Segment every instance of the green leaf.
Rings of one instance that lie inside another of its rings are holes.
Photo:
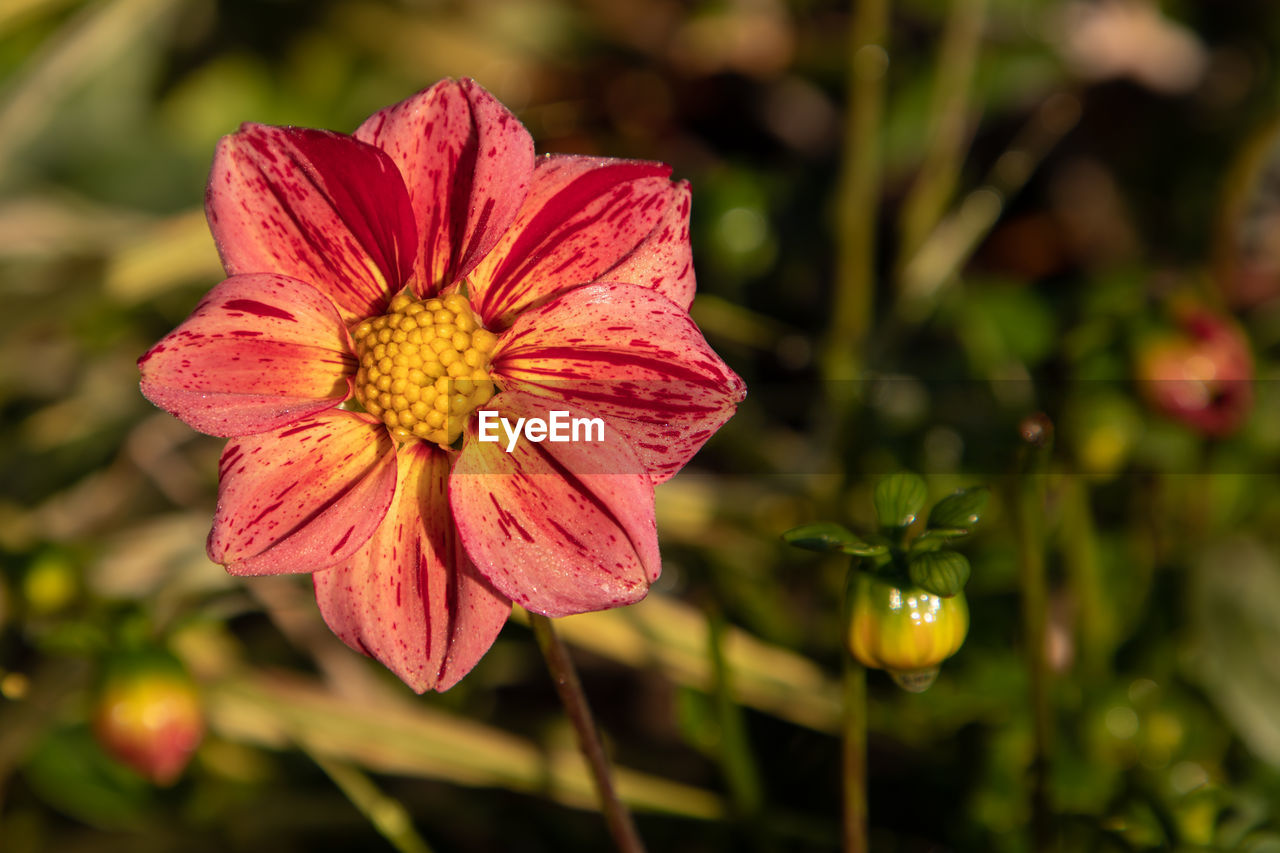
[[[887,554],[889,550],[887,546],[882,544],[874,544],[863,542],[861,543],[847,543],[841,546],[839,550],[843,553],[851,556],[868,557],[875,557]]]
[[[37,796],[53,807],[81,821],[104,830],[136,830],[145,825],[147,807],[151,799],[152,786],[141,777],[108,757],[96,743],[88,726],[51,730],[34,748],[24,769],[25,780]]]
[[[874,503],[880,524],[887,528],[898,528],[905,527],[913,523],[927,499],[927,488],[922,478],[912,473],[902,472],[888,477],[878,483],[874,495]]]
[[[792,529],[783,534],[782,538],[789,544],[799,548],[821,552],[838,552],[856,556],[876,556],[887,552],[887,548],[883,545],[868,543],[842,525],[831,522],[817,522]]]
[[[1188,583],[1192,655],[1190,659],[1192,673],[1253,754],[1275,767],[1280,767],[1280,718],[1274,711],[1280,704],[1280,673],[1273,663],[1280,657],[1280,620],[1276,620],[1276,602],[1280,600],[1280,567],[1270,546],[1254,538],[1241,536],[1211,545],[1193,564]]]
[[[966,528],[932,528],[922,533],[911,542],[910,549],[911,553],[926,551],[935,551],[952,540],[969,535],[970,530]]]
[[[911,582],[929,592],[942,597],[950,597],[962,591],[970,575],[970,566],[968,560],[960,553],[949,550],[938,550],[915,553],[909,557],[908,570]]]
[[[678,687],[675,697],[676,720],[678,729],[685,741],[706,755],[715,756],[721,740],[721,734],[711,697],[704,692],[687,687]]]
[[[928,518],[928,527],[932,529],[941,528],[966,530],[977,524],[990,497],[990,490],[985,486],[979,486],[960,490],[944,498],[933,507]]]

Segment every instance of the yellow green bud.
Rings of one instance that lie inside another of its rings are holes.
[[[961,646],[967,633],[969,616],[963,592],[943,598],[905,582],[898,582],[869,571],[855,570],[852,582],[848,639],[850,651],[854,658],[867,667],[887,670],[899,685],[913,692],[923,691],[933,682],[941,662],[955,653]]]
[[[65,555],[47,552],[33,562],[23,580],[23,594],[34,614],[45,616],[54,614],[66,607],[75,598],[78,588],[77,569]]]

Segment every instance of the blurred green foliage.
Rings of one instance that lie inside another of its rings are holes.
[[[660,159],[694,184],[695,320],[752,390],[748,401],[687,471],[657,491],[665,573],[651,600],[629,610],[566,619],[564,627],[652,850],[837,850],[840,597],[847,557],[803,555],[782,545],[781,532],[826,517],[870,530],[873,483],[899,467],[923,472],[931,501],[981,482],[999,496],[1016,467],[1018,422],[1042,410],[1058,428],[1045,482],[1046,642],[1053,735],[1048,773],[1053,835],[1061,850],[1280,850],[1280,478],[1280,140],[1280,7],[1261,1],[902,0],[891,5],[875,296],[864,376],[852,393],[824,382],[820,362],[833,296],[834,197],[846,98],[848,3],[786,0],[10,0],[0,5],[0,584],[0,849],[14,852],[376,849],[383,842],[365,813],[396,801],[435,850],[596,850],[607,842],[528,630],[513,623],[478,668],[450,693],[419,699],[327,634],[301,580],[231,581],[204,556],[220,445],[150,407],[137,392],[135,358],[180,320],[222,273],[199,208],[214,143],[245,120],[352,130],[366,115],[446,76],[473,76],[522,117],[542,150]],[[1027,851],[1032,722],[1012,511],[998,496],[969,544],[971,635],[926,694],[908,695],[879,675],[869,681],[871,832],[875,851]],[[97,676],[112,650],[142,642],[171,648],[201,683],[210,732],[183,780],[157,790],[104,756],[87,729]],[[1238,433],[1213,440],[1149,409],[1132,369],[1148,335],[1173,329],[1173,307],[1189,301],[1238,320],[1255,358],[1253,411]]]

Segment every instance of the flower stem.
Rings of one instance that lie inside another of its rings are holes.
[[[1116,617],[1119,611],[1110,602],[1104,574],[1100,561],[1098,539],[1093,516],[1089,485],[1085,477],[1069,477],[1063,481],[1061,550],[1063,562],[1078,608],[1078,626],[1079,648],[1077,656],[1079,671],[1089,680],[1098,681],[1107,675],[1108,662],[1116,644],[1117,630]]]
[[[866,669],[846,653],[844,667],[843,721],[842,726],[843,744],[842,755],[843,791],[843,848],[846,853],[866,853],[869,849],[867,832],[866,703]]]
[[[712,671],[712,696],[720,733],[718,755],[736,813],[749,823],[758,819],[763,802],[763,794],[758,770],[751,750],[741,706],[735,701],[732,682],[732,673],[724,652],[725,635],[727,631],[726,620],[717,608],[710,607],[708,615],[708,650]]]
[[[1032,850],[1041,853],[1051,848],[1051,814],[1048,791],[1052,725],[1048,686],[1049,672],[1046,656],[1047,594],[1044,504],[1045,472],[1053,443],[1053,423],[1041,413],[1024,419],[1020,429],[1023,444],[1018,474],[1013,483],[1013,520],[1017,542],[1025,651],[1028,669],[1033,728],[1033,755],[1031,765],[1031,813]]]
[[[837,192],[836,283],[825,361],[827,379],[846,382],[859,378],[865,341],[871,323],[875,278],[877,215],[880,191],[880,129],[889,56],[884,46],[887,38],[888,0],[853,0],[849,37],[846,117],[839,186]]]
[[[530,612],[530,624],[543,654],[565,711],[575,730],[579,748],[586,761],[595,785],[601,809],[618,850],[624,853],[643,853],[644,847],[629,811],[618,797],[613,783],[610,766],[584,691],[567,649],[558,637],[550,618]]]
[[[987,0],[953,0],[950,6],[935,67],[927,146],[918,174],[902,206],[899,221],[899,273],[942,217],[955,192],[969,138],[967,126],[971,119],[971,89],[979,51]]]
[[[1018,194],[1053,147],[1075,126],[1081,112],[1080,99],[1069,93],[1057,93],[1045,100],[988,172],[982,185],[970,192],[950,213],[935,224],[927,235],[922,235],[910,258],[903,258],[899,273],[899,294],[901,298],[896,318],[912,326],[923,322],[939,303],[938,294],[955,276],[1004,213],[1006,200]]]

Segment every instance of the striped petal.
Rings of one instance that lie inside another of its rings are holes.
[[[655,290],[686,310],[692,303],[696,288],[690,233],[691,190],[687,180],[675,183],[673,198],[657,225],[637,248],[599,278],[603,280],[629,283]]]
[[[446,80],[417,95],[373,115],[356,132],[355,137],[385,150],[401,169],[421,235],[414,268],[419,294],[426,297],[466,275],[495,244],[511,223],[527,192],[534,164],[533,140],[517,119],[490,94],[470,79],[458,81]]]
[[[246,124],[240,131],[221,139],[216,151],[206,199],[206,213],[227,273],[278,273],[310,282],[335,302],[345,323],[380,313],[390,295],[404,286],[411,272],[417,232],[408,196],[398,169],[386,153],[353,138],[328,131]]]
[[[396,495],[383,521],[365,546],[342,565],[313,574],[317,602],[328,625],[347,645],[380,661],[416,692],[448,689],[470,671],[492,644],[510,613],[510,603],[478,574],[458,542],[447,500],[448,458],[440,449],[417,441],[400,450]]]
[[[199,303],[192,315],[139,360],[142,392],[147,398],[203,433],[222,436],[237,436],[270,431],[308,415],[330,408],[346,399],[355,365],[346,329],[331,301],[306,283],[281,275],[237,275],[219,284]]]
[[[479,570],[504,595],[531,611],[554,617],[624,605],[641,599],[660,572],[652,484],[625,443],[617,440],[566,442],[517,440],[508,453],[506,441],[481,441],[477,419],[473,419],[463,450],[450,477],[449,494],[454,517],[464,546]],[[518,418],[548,418],[546,400],[516,392],[506,392],[492,399],[486,407],[515,423]],[[584,417],[583,412],[567,410],[568,417]]]
[[[274,432],[230,440],[220,459],[218,505],[208,543],[209,557],[237,575],[258,575],[313,571],[345,562],[366,543],[385,515],[395,490],[396,468],[394,446],[384,426],[365,416],[343,411],[324,412]]]
[[[566,155],[546,157],[538,162],[526,200],[509,230],[476,269],[469,284],[472,301],[490,330],[508,327],[518,313],[571,288],[594,280],[641,247],[670,209],[677,192],[668,177],[671,167],[658,163]]]
[[[501,338],[493,361],[493,373],[503,387],[520,389],[602,417],[610,429],[625,436],[656,484],[671,478],[733,413],[745,395],[745,385],[712,350],[685,310],[654,291],[632,285],[601,283],[576,289],[541,307],[524,313]]]

